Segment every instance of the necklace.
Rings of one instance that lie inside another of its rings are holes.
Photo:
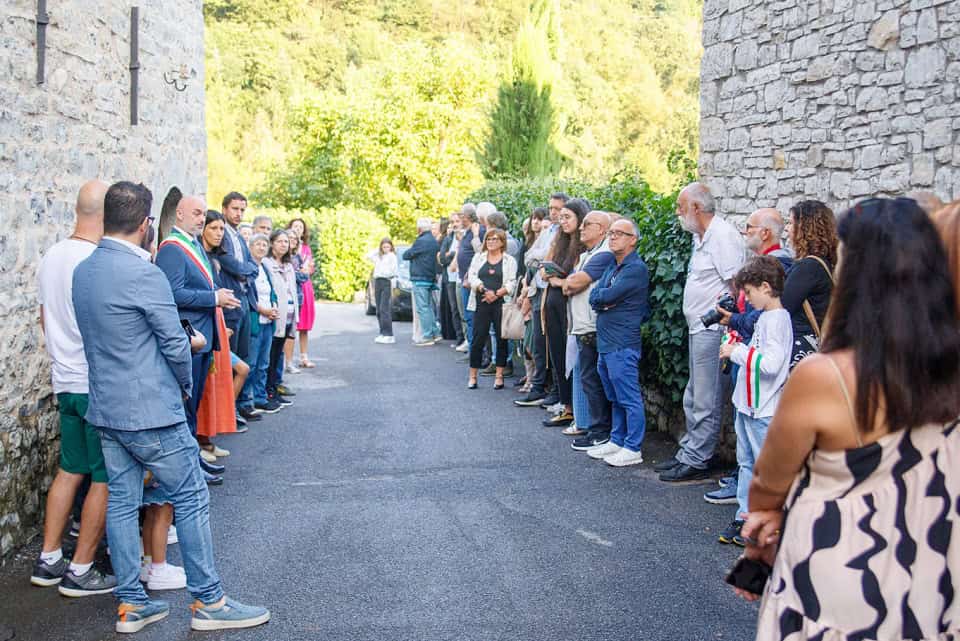
[[[97,245],[98,243],[94,241],[76,234],[74,234],[69,237],[69,239],[72,239],[84,241],[92,244]]]

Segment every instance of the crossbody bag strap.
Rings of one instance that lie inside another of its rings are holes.
[[[821,333],[819,325],[816,319],[811,305],[808,299],[804,299],[802,306],[808,321],[813,330],[816,337],[819,343]],[[817,262],[818,262],[826,273],[831,282],[832,286],[835,282],[833,274],[823,259],[814,255],[807,256]]]

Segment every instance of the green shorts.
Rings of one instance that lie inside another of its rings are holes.
[[[57,396],[59,404],[61,443],[60,468],[67,472],[77,474],[91,474],[91,482],[106,483],[107,477],[100,439],[98,431],[84,420],[88,404],[88,394],[60,393]]]

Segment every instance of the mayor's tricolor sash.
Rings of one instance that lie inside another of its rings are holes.
[[[214,285],[212,270],[210,265],[206,257],[198,248],[195,242],[177,228],[173,228],[167,238],[161,243],[160,247],[170,244],[178,246],[187,256],[204,274],[212,286]]]

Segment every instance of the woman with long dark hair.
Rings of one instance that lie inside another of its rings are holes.
[[[515,288],[517,267],[516,262],[506,251],[507,235],[502,229],[488,229],[483,244],[484,251],[476,254],[471,262],[468,277],[471,290],[467,308],[474,311],[474,333],[471,341],[468,388],[476,390],[478,372],[481,365],[484,347],[492,326],[495,345],[495,376],[494,389],[498,390],[504,387],[504,369],[509,355],[506,339],[501,337],[502,306],[511,299]]]
[[[391,238],[385,236],[380,242],[378,249],[368,253],[367,258],[373,263],[374,291],[374,298],[380,332],[374,341],[379,344],[395,344],[392,326],[392,297],[393,285],[398,275],[398,261],[394,245]]]
[[[791,367],[795,367],[800,360],[817,351],[822,330],[833,288],[833,273],[837,257],[837,243],[836,222],[832,210],[823,203],[815,200],[804,200],[791,207],[786,227],[789,242],[795,253],[795,260],[789,271],[781,299],[784,308],[790,313],[793,327],[794,341],[791,358]]]
[[[560,213],[558,230],[546,259],[561,270],[562,274],[544,272],[544,278],[548,283],[541,311],[546,339],[549,365],[557,391],[560,408],[558,413],[542,422],[546,426],[567,426],[573,421],[572,404],[572,381],[566,371],[567,323],[567,297],[563,294],[562,281],[572,270],[584,249],[580,240],[579,229],[583,219],[590,213],[590,205],[583,199],[575,198],[566,202]]]
[[[960,408],[960,336],[955,293],[945,252],[933,223],[912,199],[864,200],[840,218],[838,229],[841,246],[836,285],[825,322],[820,352],[803,359],[789,378],[755,467],[749,494],[749,518],[741,533],[748,542],[746,556],[774,566],[763,596],[757,631],[757,640],[858,639],[946,639],[960,634],[951,578],[960,576],[960,559],[952,542],[960,484],[960,430],[955,429]]]

